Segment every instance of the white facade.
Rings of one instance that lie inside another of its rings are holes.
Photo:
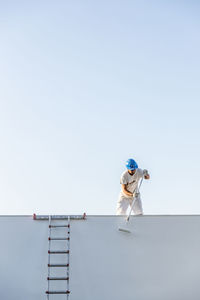
[[[70,238],[70,274],[69,287],[70,291],[69,300],[76,300],[179,300],[200,300],[200,286],[199,282],[200,274],[200,216],[140,216],[131,218],[129,225],[132,233],[125,233],[118,230],[119,225],[124,227],[124,218],[120,216],[89,216],[84,220],[72,220]],[[37,300],[48,299],[45,293],[47,289],[48,237],[48,221],[33,220],[31,216],[0,216],[0,234],[1,238],[0,255],[0,295],[2,300]],[[66,290],[66,282],[56,282],[50,282],[50,290]],[[66,263],[66,255],[51,255],[51,263]],[[67,228],[53,228],[51,236],[65,236]],[[63,250],[66,245],[66,241],[52,241],[52,248]],[[49,295],[49,299],[56,300],[68,299],[66,295]],[[65,269],[58,271],[54,268],[51,274],[55,276],[65,276]],[[52,224],[68,223],[66,221],[53,221]]]

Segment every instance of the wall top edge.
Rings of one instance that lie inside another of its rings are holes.
[[[200,214],[146,214],[142,216],[137,216],[134,215],[132,216],[142,218],[147,217],[191,217],[200,216]],[[112,215],[87,215],[86,213],[86,218],[89,217],[112,217],[119,218],[124,217],[126,216]],[[33,218],[33,215],[0,215],[0,217],[29,217]],[[72,215],[62,215],[65,216],[74,216],[74,214]],[[36,216],[45,216],[39,214]],[[45,215],[48,216],[50,215]]]

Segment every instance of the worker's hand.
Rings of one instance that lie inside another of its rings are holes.
[[[133,197],[133,193],[131,193],[131,192],[127,190],[127,188],[126,184],[122,184],[122,190],[124,194],[130,197]]]
[[[127,194],[127,196],[132,197],[133,197],[134,194],[133,193],[128,191]]]
[[[148,174],[148,170],[144,169],[143,172],[144,178],[146,179],[150,179],[150,175]]]

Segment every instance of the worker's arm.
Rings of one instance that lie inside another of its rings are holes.
[[[133,193],[129,192],[126,187],[126,184],[122,184],[122,189],[123,193],[130,197],[134,196],[133,195]]]

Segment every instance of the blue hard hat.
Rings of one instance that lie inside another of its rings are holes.
[[[127,169],[132,170],[134,170],[138,168],[138,166],[134,159],[129,159],[126,161],[126,165]]]

